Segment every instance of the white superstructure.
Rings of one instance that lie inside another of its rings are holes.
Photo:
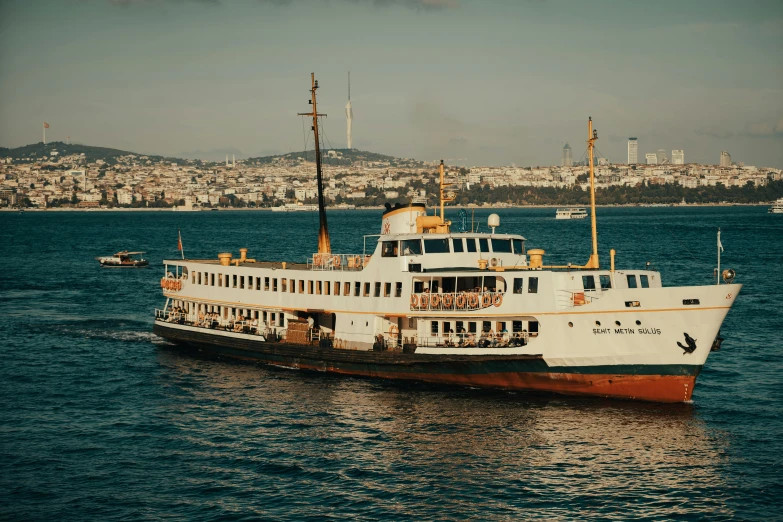
[[[556,210],[556,219],[583,219],[588,217],[588,214],[585,208],[577,207],[573,207],[571,208],[561,208]]]

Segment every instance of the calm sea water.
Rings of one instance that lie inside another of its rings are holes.
[[[783,216],[768,215],[765,208],[737,208],[695,208],[599,209],[599,243],[604,262],[613,246],[620,267],[643,267],[647,261],[663,272],[664,284],[710,284],[716,258],[716,227],[722,228],[723,266],[734,268],[745,287],[723,328],[724,347],[710,357],[689,404],[663,405],[391,383],[276,369],[184,355],[151,334],[153,309],[162,304],[158,283],[163,257],[176,258],[177,227],[189,257],[209,257],[247,245],[253,258],[297,261],[316,248],[317,215],[260,212],[140,213],[0,213],[0,518],[19,520],[234,520],[345,520],[696,519],[768,519],[781,518],[783,430],[781,275],[783,271]],[[501,230],[522,233],[530,246],[544,248],[552,262],[586,262],[590,248],[589,221],[555,221],[553,209],[500,210]],[[329,213],[334,251],[361,252],[363,235],[380,231],[380,211],[347,211]],[[100,269],[93,258],[123,249],[146,250],[155,268],[130,271]],[[475,213],[484,230],[488,211]]]

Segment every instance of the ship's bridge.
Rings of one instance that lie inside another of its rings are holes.
[[[511,266],[527,266],[527,258],[525,251],[525,238],[519,235],[507,234],[488,234],[465,232],[467,233],[391,234],[381,235],[375,254],[379,255],[385,264],[399,259],[401,271],[419,272],[437,270],[471,270]]]

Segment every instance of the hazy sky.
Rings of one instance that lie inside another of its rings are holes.
[[[587,116],[592,116],[599,133],[598,150],[612,161],[626,162],[626,137],[638,136],[640,153],[684,148],[686,161],[717,163],[721,149],[748,165],[783,167],[783,1],[697,0],[615,1],[325,0],[0,0],[0,146],[16,146],[41,141],[41,121],[50,122],[47,138],[165,155],[216,158],[235,152],[238,158],[303,150],[303,125],[296,113],[308,111],[310,72],[320,81],[319,110],[324,113],[327,144],[344,148],[347,71],[351,70],[354,147],[405,157],[473,165],[557,165],[563,143],[569,141],[578,160],[585,150]]]

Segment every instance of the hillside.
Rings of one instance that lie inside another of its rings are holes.
[[[347,166],[357,162],[386,162],[393,166],[404,166],[424,165],[418,160],[398,158],[391,156],[365,151],[354,149],[331,149],[339,157],[333,157],[329,155],[330,150],[323,153],[323,163],[328,165]],[[310,162],[314,161],[315,155],[313,150],[294,152],[286,154],[251,158],[244,160],[244,164],[255,165],[261,165],[280,162],[294,162],[301,158]]]
[[[58,141],[45,144],[40,142],[15,148],[0,147],[0,158],[10,157],[16,159],[27,159],[32,160],[38,158],[51,157],[51,153],[55,151],[61,156],[84,154],[87,162],[93,162],[100,159],[110,164],[117,163],[117,158],[128,155],[145,156],[137,153],[117,149],[78,144],[68,144]],[[148,159],[153,162],[164,160],[183,161],[176,158],[148,155]]]

